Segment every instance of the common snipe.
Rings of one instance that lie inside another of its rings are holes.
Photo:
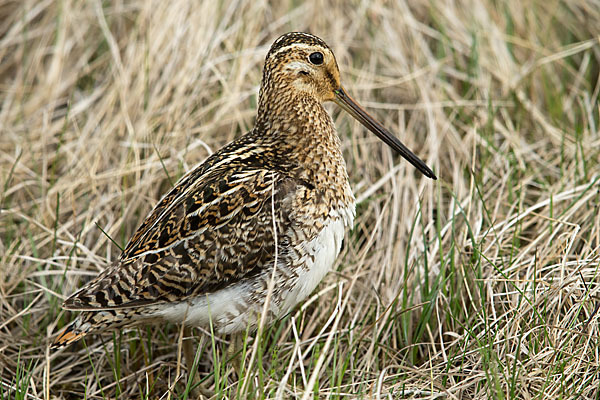
[[[266,57],[255,125],[250,132],[222,148],[179,180],[161,200],[135,233],[116,262],[65,301],[63,308],[82,312],[55,340],[53,347],[68,345],[89,333],[147,321],[160,320],[206,327],[211,319],[215,331],[222,334],[236,333],[257,326],[265,301],[271,277],[275,280],[267,312],[267,322],[280,318],[311,293],[332,266],[340,250],[346,228],[352,227],[355,214],[355,203],[334,123],[322,104],[332,100],[354,117],[429,178],[436,179],[432,170],[351,99],[341,86],[337,62],[330,48],[316,36],[296,32],[283,35],[274,42]]]

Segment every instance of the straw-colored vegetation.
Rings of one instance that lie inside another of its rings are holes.
[[[257,337],[248,334],[244,373],[238,380],[226,358],[227,337],[211,339],[201,353],[199,374],[220,398],[376,398],[519,399],[598,398],[600,382],[599,312],[600,292],[600,142],[599,125],[600,5],[597,0],[547,1],[356,1],[352,2],[178,1],[93,1],[12,0],[0,4],[0,399],[75,398],[186,398],[187,375],[177,359],[179,327],[165,324],[102,335],[60,351],[48,351],[47,344],[75,315],[61,310],[61,301],[118,257],[120,249],[160,197],[183,173],[253,125],[263,60],[272,41],[286,30],[312,31],[325,39],[336,53],[346,88],[437,172],[439,181],[427,180],[357,123],[331,105],[342,141],[352,185],[359,203],[357,221],[334,268],[307,302]]]

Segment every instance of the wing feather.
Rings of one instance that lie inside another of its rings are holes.
[[[249,165],[242,162],[223,162],[222,157],[209,168],[204,164],[186,175],[161,200],[133,236],[118,261],[65,302],[64,307],[70,309],[111,309],[137,306],[156,303],[178,301],[205,293],[209,293],[258,273],[274,261],[274,238],[272,205],[275,201],[277,233],[285,232],[289,227],[290,201],[284,200],[306,184],[290,176],[284,171],[274,171],[263,164]]]

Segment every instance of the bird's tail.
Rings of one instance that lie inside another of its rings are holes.
[[[64,329],[58,336],[51,345],[51,349],[56,349],[60,348],[65,347],[79,340],[89,332],[78,328],[74,321]]]
[[[79,340],[90,333],[110,329],[116,329],[130,321],[131,317],[128,312],[120,312],[116,310],[100,310],[96,311],[84,311],[70,324],[64,329],[60,333],[51,345],[51,349],[58,349],[69,345]]]

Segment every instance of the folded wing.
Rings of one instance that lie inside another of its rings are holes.
[[[124,308],[156,303],[178,301],[205,293],[209,293],[259,273],[274,262],[274,235],[284,233],[289,227],[289,199],[302,184],[282,171],[274,171],[261,165],[253,167],[247,163],[223,163],[218,167],[205,169],[203,165],[183,177],[159,203],[133,236],[119,260],[87,285],[65,301],[64,308],[76,310],[90,310]]]

